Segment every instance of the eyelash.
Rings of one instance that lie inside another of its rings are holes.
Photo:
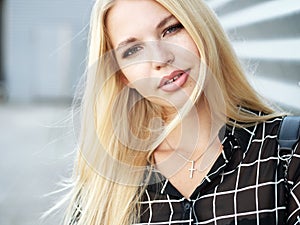
[[[164,37],[168,34],[176,32],[182,29],[183,29],[183,25],[181,23],[177,23],[177,24],[171,26],[167,28],[163,31],[162,37]]]
[[[142,49],[142,47],[138,45],[134,45],[136,46],[131,47],[122,54],[122,58],[126,58],[129,57],[137,52]]]

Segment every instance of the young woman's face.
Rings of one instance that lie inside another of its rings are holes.
[[[107,15],[107,26],[108,32],[120,69],[124,75],[123,80],[129,87],[134,88],[143,96],[153,102],[162,105],[168,105],[179,106],[184,104],[194,89],[199,72],[200,58],[198,50],[193,40],[181,24],[169,11],[153,0],[117,0]]]

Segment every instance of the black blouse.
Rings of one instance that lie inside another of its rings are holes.
[[[277,132],[282,118],[277,118],[270,121],[261,123],[249,128],[226,128],[225,134],[222,139],[223,151],[208,174],[195,190],[188,200],[166,179],[160,180],[156,183],[151,182],[147,187],[142,199],[141,204],[142,209],[141,213],[140,224],[147,225],[179,224],[184,225],[194,225],[198,224],[213,225],[252,225],[256,224],[265,225],[300,224],[300,145],[297,144],[292,158],[290,162],[288,173],[288,181],[290,188],[287,198],[285,196],[285,188],[283,162],[279,159],[278,154]]]

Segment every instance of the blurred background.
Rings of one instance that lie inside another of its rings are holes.
[[[58,183],[71,174],[72,162],[74,156],[75,142],[70,114],[72,99],[76,85],[85,68],[85,63],[89,16],[94,1],[86,0],[0,0],[1,23],[0,28],[1,49],[0,54],[0,153],[0,225],[30,225],[43,224],[48,225],[59,224],[60,215],[56,215],[45,221],[39,219],[43,212],[50,209],[59,198],[60,194],[47,196],[51,192],[62,188]]]
[[[74,154],[75,140],[70,119],[71,103],[77,83],[85,68],[86,47],[89,16],[93,0],[0,0],[0,133],[0,225],[12,225],[57,224],[61,216],[55,216],[45,221],[38,220],[42,213],[48,209],[59,199],[58,195],[50,196],[46,194],[58,189],[58,183],[65,177],[70,176]],[[206,0],[214,8],[230,38],[241,60],[249,69],[248,77],[258,91],[269,100],[279,105],[289,112],[300,115],[300,2],[295,0]]]

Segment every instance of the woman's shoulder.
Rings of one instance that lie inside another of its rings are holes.
[[[226,125],[226,132],[223,133],[225,137],[231,136],[235,138],[239,144],[243,152],[251,151],[257,148],[262,148],[269,151],[271,148],[274,155],[278,145],[277,142],[277,137],[281,122],[282,122],[283,116],[274,116],[274,117],[263,120],[258,121],[249,123],[241,123],[237,121]],[[259,112],[252,110],[253,111],[246,110],[252,113],[257,116],[265,116],[265,113]]]
[[[263,148],[267,150],[273,149],[273,150],[277,155],[280,148],[289,149],[290,153],[292,150],[294,153],[299,151],[300,127],[300,116],[278,116],[273,118],[272,118],[256,124],[254,126],[243,128],[241,129],[252,133],[251,143],[260,143]]]
[[[245,113],[249,115],[252,119],[252,121],[250,122],[244,122],[234,121],[234,123],[238,125],[236,126],[241,129],[254,134],[256,133],[260,133],[263,135],[277,135],[278,132],[282,121],[285,116],[285,114],[277,113],[271,113],[271,114],[260,111],[250,109],[242,107],[240,108],[239,109],[240,113]]]

